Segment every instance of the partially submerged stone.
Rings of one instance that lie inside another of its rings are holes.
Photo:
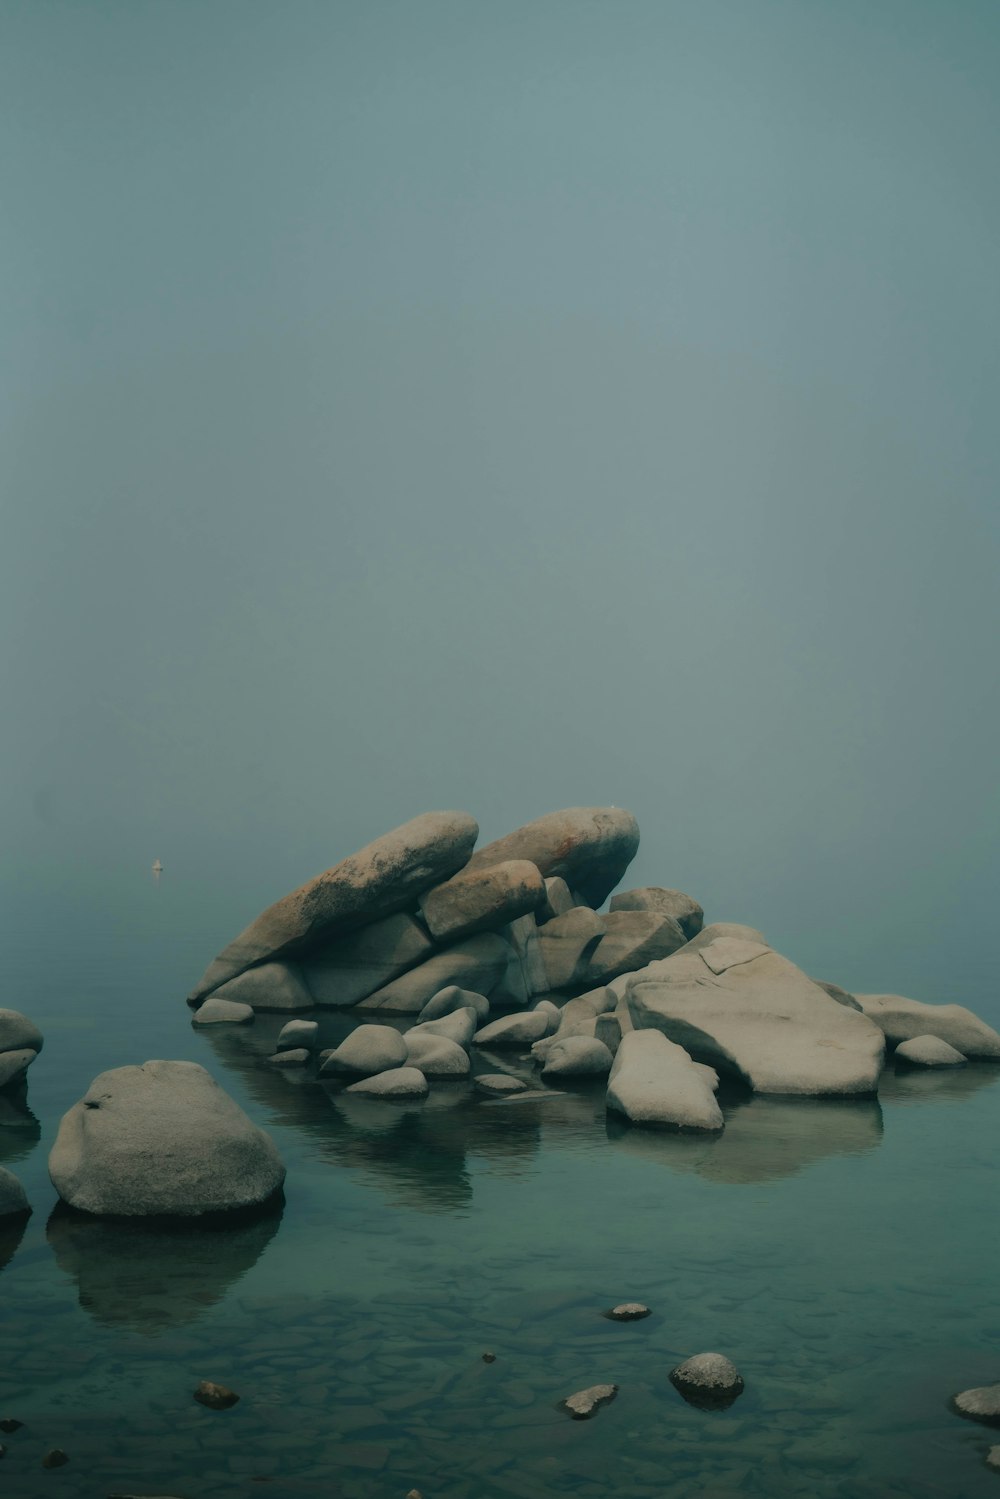
[[[973,1388],[962,1392],[953,1397],[953,1405],[958,1413],[968,1418],[990,1425],[1000,1426],[1000,1382],[993,1385]]]
[[[478,1012],[469,1005],[432,1020],[419,1022],[406,1032],[406,1040],[423,1035],[427,1035],[446,1038],[467,1050],[479,1025]]]
[[[896,1049],[895,1059],[913,1066],[928,1067],[953,1067],[966,1065],[967,1059],[963,1054],[937,1036],[922,1035],[901,1043]]]
[[[0,1008],[0,1052],[30,1050],[37,1054],[42,1050],[44,1043],[41,1032],[36,1025],[20,1012],[10,1009]]]
[[[314,1002],[321,1006],[342,1008],[353,1006],[432,956],[436,946],[422,924],[409,914],[398,913],[325,943],[303,957],[302,964],[303,979]]]
[[[470,1061],[467,1051],[459,1044],[445,1036],[423,1032],[415,1034],[411,1031],[405,1037],[408,1063],[417,1068],[428,1078],[459,1077],[467,1076],[470,1071]]]
[[[723,1128],[723,1117],[712,1089],[702,1071],[684,1050],[658,1031],[631,1031],[622,1036],[609,1076],[607,1107],[638,1124],[664,1126],[682,1129],[717,1131]]]
[[[929,1035],[936,1036],[970,1059],[1000,1059],[1000,1035],[968,1009],[956,1004],[930,1004],[895,995],[879,994],[857,994],[857,998],[866,1016],[881,1028],[890,1044],[898,1044],[918,1036]]]
[[[545,899],[545,885],[537,866],[526,859],[506,860],[483,868],[465,868],[446,882],[427,891],[420,898],[420,910],[431,936],[438,942],[450,942],[486,930],[494,930],[536,909]]]
[[[536,865],[543,877],[560,877],[591,906],[599,906],[619,882],[637,850],[639,842],[638,826],[633,816],[623,809],[607,808],[571,808],[545,815],[477,851],[469,861],[468,869],[483,869],[511,859],[527,860]]]
[[[408,1054],[406,1043],[401,1035],[389,1025],[361,1024],[336,1048],[323,1059],[320,1076],[342,1073],[369,1076],[405,1065]]]
[[[142,1065],[121,1067],[99,1074],[82,1099],[65,1114],[49,1158],[49,1175],[62,1200],[88,1213],[129,1217],[155,1215],[192,1216],[243,1209],[263,1203],[280,1189],[286,1172],[275,1145],[200,1065],[181,1061],[149,1061]]]
[[[311,1059],[311,1052],[306,1048],[290,1048],[277,1051],[267,1059],[271,1065],[281,1068],[294,1068],[307,1065]]]
[[[317,1021],[294,1020],[286,1023],[278,1034],[276,1045],[278,1051],[297,1048],[313,1049],[317,1043],[319,1028]]]
[[[315,1002],[304,983],[300,968],[295,963],[269,962],[250,968],[233,979],[219,986],[213,993],[213,998],[249,1005],[256,1012],[302,1011],[313,1008]],[[197,1005],[198,1001],[189,999],[188,1003]]]
[[[192,1023],[201,1026],[217,1024],[245,1024],[254,1022],[255,1012],[250,1005],[228,1000],[212,995],[202,1003],[192,1016]]]
[[[675,1367],[669,1375],[672,1383],[689,1403],[705,1408],[722,1408],[732,1403],[744,1389],[744,1382],[735,1365],[724,1355],[714,1352],[706,1352],[692,1357]]]
[[[18,1178],[5,1167],[0,1166],[0,1219],[28,1216],[32,1211],[23,1187]]]
[[[194,1400],[211,1409],[228,1409],[235,1405],[240,1399],[239,1395],[227,1387],[212,1381],[201,1381],[195,1390],[193,1396]]]
[[[626,1004],[636,1030],[655,1027],[699,1060],[743,1077],[756,1092],[813,1095],[874,1093],[884,1055],[884,1037],[868,1017],[836,1002],[786,958],[745,932],[708,927],[677,953],[633,976],[626,985]]]
[[[563,1403],[564,1408],[574,1419],[581,1420],[591,1418],[600,1407],[612,1401],[618,1392],[618,1384],[599,1384],[587,1388],[567,1397]]]
[[[493,1096],[502,1096],[526,1092],[527,1085],[523,1080],[508,1074],[498,1073],[496,1074],[480,1074],[474,1078],[474,1084],[477,1090],[485,1094]]]
[[[555,1037],[552,1045],[544,1059],[542,1078],[563,1077],[608,1076],[614,1060],[611,1053],[603,1043],[595,1038],[581,1035],[572,1035],[564,1037]]]
[[[444,987],[456,985],[488,996],[506,969],[511,956],[510,946],[496,934],[484,933],[466,939],[452,947],[435,955],[362,1000],[357,1007],[361,1010],[383,1010],[390,1013],[417,1014]]]
[[[650,1307],[638,1302],[627,1302],[616,1305],[604,1314],[608,1319],[616,1321],[627,1322],[644,1319],[651,1315]]]
[[[424,1097],[428,1091],[428,1085],[424,1074],[414,1066],[404,1066],[377,1074],[350,1085],[345,1093],[389,1099],[407,1099]]]
[[[690,896],[677,889],[658,887],[643,887],[616,893],[609,903],[609,912],[642,910],[658,912],[674,919],[682,929],[687,941],[701,932],[704,922],[704,912],[702,906]]]
[[[301,954],[349,931],[404,909],[427,889],[450,877],[467,862],[479,833],[475,819],[462,812],[426,813],[386,834],[269,906],[217,956],[191,994],[199,999],[252,966],[286,954]]]

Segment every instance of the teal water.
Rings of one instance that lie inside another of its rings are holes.
[[[71,1499],[133,1492],[187,1496],[400,1496],[416,1486],[427,1499],[711,1496],[946,1496],[957,1499],[1000,1494],[1000,1478],[983,1464],[995,1435],[948,1410],[954,1391],[1000,1378],[1000,1276],[997,1271],[996,1143],[1000,1132],[1000,1068],[983,1065],[941,1074],[886,1075],[878,1102],[787,1102],[727,1094],[727,1131],[715,1142],[642,1132],[606,1120],[600,1086],[528,1103],[480,1100],[463,1085],[439,1085],[416,1107],[338,1098],[308,1079],[265,1066],[281,1017],[260,1017],[252,1028],[195,1032],[182,997],[208,957],[255,904],[239,891],[223,901],[166,873],[161,882],[66,879],[10,903],[2,1003],[31,1015],[47,1037],[22,1106],[0,1095],[0,1160],[19,1174],[35,1210],[25,1230],[0,1239],[3,1346],[0,1411],[26,1423],[7,1437],[0,1481],[12,1499],[57,1493]],[[157,1056],[201,1061],[275,1139],[289,1168],[283,1212],[231,1230],[155,1233],[54,1214],[45,1161],[60,1118],[100,1070]],[[668,1371],[685,1356],[713,1348],[729,1354],[746,1378],[746,1393],[725,1413],[694,1410],[671,1388]],[[570,1422],[557,1404],[580,1387],[616,1381],[619,1397],[589,1422]],[[208,1412],[190,1398],[202,1378],[228,1383],[242,1398],[230,1412]],[[654,1315],[634,1325],[609,1323],[600,1313],[624,1298],[646,1301]],[[67,1467],[43,1472],[40,1456],[54,1445],[70,1454]],[[336,1014],[323,1020],[331,1042],[352,1022]]]

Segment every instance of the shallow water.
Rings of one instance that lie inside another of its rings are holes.
[[[24,1231],[0,1235],[4,1329],[0,1411],[26,1423],[4,1438],[3,1492],[12,1496],[110,1494],[395,1496],[416,1487],[429,1499],[690,1496],[946,1496],[961,1499],[1000,1494],[983,1456],[997,1435],[948,1411],[952,1392],[1000,1378],[1000,1277],[997,1273],[996,1141],[1000,1132],[1000,1068],[982,1065],[944,1074],[886,1074],[879,1101],[787,1101],[728,1094],[726,1132],[716,1141],[636,1131],[606,1117],[599,1085],[527,1102],[478,1099],[463,1085],[438,1085],[414,1107],[332,1095],[309,1079],[265,1066],[282,1017],[260,1017],[253,1027],[194,1031],[182,997],[208,958],[255,904],[232,896],[233,913],[166,873],[161,882],[65,883],[15,903],[4,961],[5,1004],[29,1013],[47,1037],[23,1104],[0,1094],[0,1159],[21,1176],[35,1210]],[[283,1212],[228,1230],[148,1231],[58,1214],[45,1163],[60,1117],[102,1069],[159,1056],[201,1061],[275,1139],[289,1168]],[[671,1388],[668,1371],[684,1357],[712,1348],[729,1354],[746,1378],[746,1393],[725,1412],[696,1411]],[[620,1395],[590,1422],[571,1422],[557,1404],[584,1385],[616,1381]],[[203,1378],[225,1382],[242,1395],[232,1411],[210,1412],[190,1399]],[[633,1325],[609,1322],[600,1313],[625,1298],[646,1301],[654,1315]],[[68,1467],[43,1472],[40,1457],[52,1445],[70,1453]],[[352,1022],[334,1014],[322,1020],[331,1042]],[[518,1065],[507,1055],[483,1059],[483,1070]]]

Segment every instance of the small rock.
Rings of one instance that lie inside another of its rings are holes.
[[[490,1023],[477,1032],[474,1037],[475,1044],[487,1047],[526,1046],[554,1031],[559,1019],[549,1011],[535,1009],[525,1013],[504,1016]]]
[[[507,1095],[526,1091],[526,1084],[520,1079],[507,1074],[482,1074],[474,1078],[474,1085],[481,1092],[492,1095]]]
[[[896,1062],[903,1062],[913,1066],[921,1066],[931,1068],[964,1066],[967,1062],[967,1058],[947,1042],[933,1035],[920,1035],[903,1042],[896,1049],[895,1056]]]
[[[421,1010],[418,1018],[421,1023],[444,1017],[457,1010],[469,1007],[474,1009],[478,1018],[484,1021],[488,1018],[490,1007],[489,1001],[485,996],[470,990],[463,989],[456,985],[450,985],[438,991]]]
[[[212,996],[204,1001],[192,1016],[192,1023],[198,1025],[223,1024],[247,1024],[255,1021],[255,1012],[250,1005],[229,999]]]
[[[958,1413],[966,1417],[992,1425],[1000,1425],[1000,1383],[991,1386],[979,1387],[962,1392],[954,1397],[953,1404]]]
[[[496,1355],[492,1352],[484,1352],[482,1356],[482,1361],[485,1363],[490,1364],[496,1361]]]
[[[618,1392],[618,1386],[614,1384],[599,1384],[575,1393],[566,1399],[563,1404],[567,1412],[576,1420],[589,1419],[603,1405],[613,1400]]]
[[[279,1051],[267,1058],[271,1065],[284,1068],[308,1065],[311,1053],[307,1048],[293,1048]]]
[[[306,1020],[296,1019],[286,1023],[279,1033],[275,1044],[278,1051],[302,1048],[312,1049],[317,1039],[319,1028],[318,1022]]]
[[[615,1306],[608,1311],[604,1315],[612,1320],[625,1322],[643,1319],[651,1315],[651,1309],[643,1304],[636,1302],[627,1302]]]
[[[238,1402],[240,1398],[237,1394],[225,1386],[209,1381],[201,1381],[194,1392],[194,1400],[211,1409],[221,1410],[230,1408]]]
[[[1000,1470],[1000,1445],[995,1445],[988,1450],[986,1457],[986,1462],[988,1466]]]
[[[359,1081],[345,1089],[345,1093],[395,1099],[421,1098],[427,1094],[428,1086],[425,1076],[419,1069],[411,1066],[404,1066],[385,1071]]]
[[[368,1023],[359,1025],[323,1063],[321,1074],[350,1073],[369,1076],[405,1065],[407,1058],[407,1047],[398,1031],[389,1026]]]
[[[23,1428],[24,1423],[14,1418],[2,1418],[0,1421],[0,1431],[8,1434]]]
[[[684,1399],[695,1406],[719,1408],[731,1404],[744,1389],[744,1382],[734,1364],[720,1353],[709,1352],[693,1356],[671,1371],[670,1379]]]
[[[63,1466],[68,1463],[69,1459],[65,1451],[57,1448],[52,1448],[42,1457],[41,1466],[46,1469],[53,1469]]]
[[[573,1034],[563,1039],[555,1037],[553,1045],[544,1056],[543,1077],[608,1076],[614,1061],[612,1054],[605,1045],[594,1037]]]
[[[410,1489],[404,1499],[424,1499],[420,1491],[416,1489]]]

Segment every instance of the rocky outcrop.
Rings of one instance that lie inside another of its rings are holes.
[[[281,1186],[286,1172],[274,1145],[200,1065],[183,1061],[150,1061],[140,1066],[124,1066],[98,1075],[83,1098],[64,1115],[49,1160],[49,1174],[61,1198],[71,1206],[93,1214],[130,1217],[164,1215],[189,1217],[248,1208],[270,1199]]]
[[[951,1067],[967,1065],[967,1058],[948,1043],[935,1036],[923,1035],[901,1043],[897,1048],[895,1054],[896,1061],[919,1067]]]
[[[375,922],[322,947],[302,960],[302,977],[314,1003],[326,1007],[351,1007],[434,955],[435,945],[422,924],[411,915],[400,913]]]
[[[444,987],[455,985],[489,995],[506,969],[511,956],[511,948],[496,934],[479,934],[437,954],[364,999],[358,1005],[358,1010],[382,1010],[390,1013],[417,1014]]]
[[[192,993],[191,999],[201,998],[250,967],[287,954],[301,954],[378,919],[402,911],[429,888],[449,878],[467,863],[479,831],[474,819],[462,812],[437,812],[422,815],[388,833],[268,907],[218,955]]]
[[[704,913],[702,906],[690,896],[680,890],[658,887],[642,887],[614,894],[609,905],[609,911],[651,911],[670,917],[681,927],[686,940],[693,938],[703,929]]]
[[[420,899],[420,910],[431,936],[440,943],[453,942],[482,931],[493,930],[535,910],[545,900],[545,884],[536,865],[524,859],[507,861],[481,868],[466,868],[446,882],[427,891]]]
[[[469,861],[468,870],[484,869],[509,860],[529,860],[545,878],[558,876],[593,908],[600,905],[619,882],[637,850],[639,842],[638,826],[633,816],[621,808],[571,808],[545,815],[477,851]]]
[[[969,1010],[956,1004],[930,1004],[891,994],[857,994],[856,998],[865,1014],[883,1031],[888,1042],[893,1045],[924,1035],[937,1036],[968,1058],[1000,1060],[1000,1035]]]
[[[622,1037],[610,1072],[607,1095],[607,1107],[635,1123],[693,1130],[717,1131],[723,1128],[723,1117],[705,1072],[695,1064],[685,1050],[657,1031],[631,1031]]]
[[[836,1002],[792,963],[744,931],[710,926],[673,956],[653,964],[627,982],[626,1005],[636,1029],[656,1028],[699,1060],[742,1077],[755,1091],[790,1094],[861,1094],[875,1092],[885,1045],[880,1030],[868,1017]]]

